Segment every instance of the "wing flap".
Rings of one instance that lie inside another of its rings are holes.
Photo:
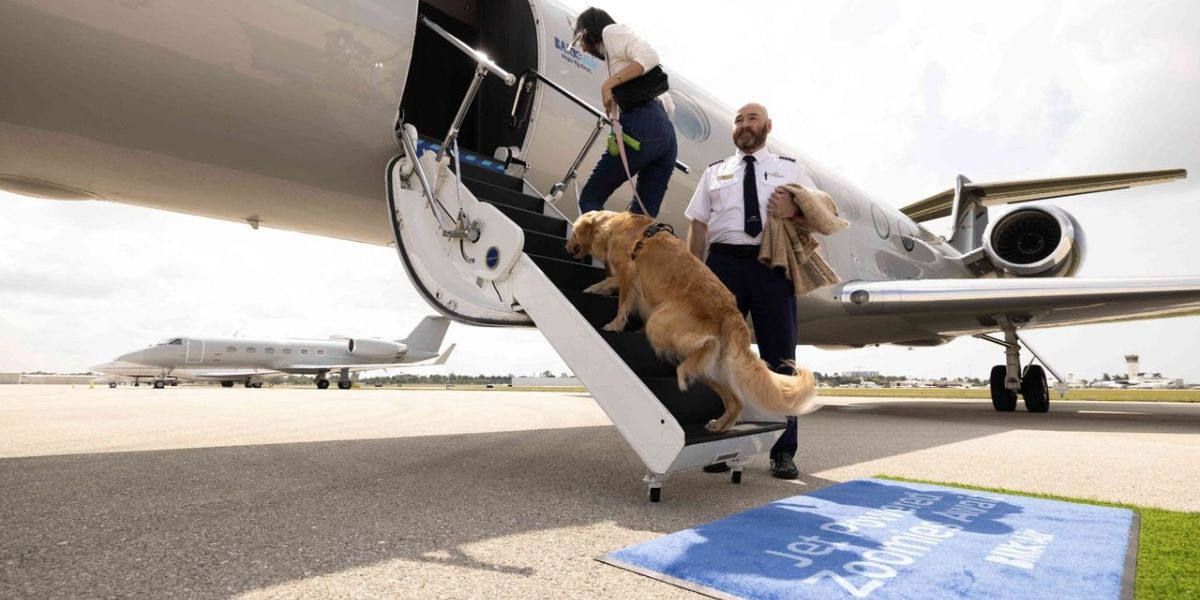
[[[1056,178],[979,183],[968,182],[961,185],[964,196],[975,198],[985,206],[993,206],[1122,189],[1139,186],[1158,184],[1186,178],[1187,174],[1185,168],[1164,170],[1106,174]],[[955,201],[955,189],[951,188],[902,208],[901,212],[918,223],[952,215]]]

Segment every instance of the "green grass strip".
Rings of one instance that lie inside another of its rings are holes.
[[[1140,515],[1138,558],[1135,583],[1135,599],[1142,600],[1200,598],[1200,512],[1180,512],[1136,505],[1066,497],[989,487],[880,475],[876,475],[881,479],[928,484],[1078,503],[1132,509]]]

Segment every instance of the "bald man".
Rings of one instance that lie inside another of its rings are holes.
[[[703,174],[685,213],[690,220],[688,235],[689,247],[735,295],[740,311],[751,316],[761,358],[777,372],[791,374],[792,370],[785,362],[795,360],[796,332],[796,302],[792,284],[782,268],[769,268],[757,260],[767,216],[798,218],[797,209],[789,193],[775,188],[785,184],[796,183],[809,187],[817,187],[795,159],[768,152],[767,141],[772,125],[766,107],[752,102],[739,109],[734,119],[732,137],[736,152],[728,158],[712,163]],[[770,452],[772,476],[785,479],[797,479],[798,471],[793,459],[797,448],[796,419],[788,416],[787,427]],[[723,462],[705,467],[705,471],[718,472],[729,470]]]

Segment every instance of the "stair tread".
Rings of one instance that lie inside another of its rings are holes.
[[[505,204],[497,203],[491,204],[512,220],[525,231],[533,231],[550,235],[565,236],[567,223],[562,219],[530,211]]]
[[[744,436],[773,431],[785,430],[786,423],[780,422],[739,422],[730,431],[722,433],[714,433],[709,431],[702,425],[693,425],[684,427],[685,439],[685,445],[691,445]]]
[[[543,214],[545,201],[540,197],[518,192],[483,181],[464,178],[463,181],[467,188],[478,198],[483,201],[495,204],[504,204],[539,214]]]

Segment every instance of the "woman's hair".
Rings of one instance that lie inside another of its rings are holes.
[[[576,20],[574,29],[576,33],[583,32],[582,40],[592,47],[597,48],[602,42],[602,33],[604,28],[615,23],[614,19],[604,10],[594,7],[590,7],[579,14]]]

